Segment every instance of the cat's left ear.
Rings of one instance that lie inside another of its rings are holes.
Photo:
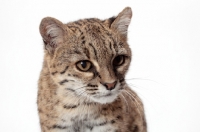
[[[111,29],[117,30],[121,35],[126,36],[127,36],[127,33],[128,27],[130,23],[132,16],[132,11],[130,7],[126,7],[123,11],[119,13],[115,20],[113,21],[111,25]]]
[[[45,44],[45,48],[50,54],[54,53],[55,50],[58,46],[64,42],[64,34],[66,33],[63,25],[60,21],[54,18],[48,17],[44,18],[43,18],[40,24],[40,33],[43,38],[44,44]]]

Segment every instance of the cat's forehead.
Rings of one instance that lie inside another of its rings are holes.
[[[88,37],[92,39],[94,40],[92,41],[99,40],[100,40],[104,38],[105,40],[108,37],[113,35],[112,30],[111,31],[104,22],[98,19],[90,18],[92,19],[85,19],[81,20],[66,24],[66,27],[71,30],[70,31],[68,35],[70,36],[74,36],[79,37],[76,39],[85,39],[82,37]]]
[[[66,41],[64,45],[60,47],[58,53],[57,51],[58,56],[66,56],[72,60],[76,61],[83,60],[94,60],[98,63],[104,64],[108,62],[114,57],[119,54],[129,54],[129,48],[126,42],[126,41],[121,40],[119,36],[113,32],[101,21],[97,19],[87,19],[85,20],[80,20],[66,25],[70,30],[70,34],[66,36]]]
[[[98,48],[100,52],[101,51],[107,52],[114,49],[111,48],[113,47],[116,49],[119,48],[124,48],[127,46],[126,41],[121,40],[118,34],[112,30],[111,30],[109,26],[99,19],[92,18],[90,19],[85,19],[69,23],[65,26],[70,29],[71,32],[68,35],[66,40],[72,45],[84,48],[89,46],[87,45],[93,45],[97,50]],[[106,48],[109,47],[109,49]]]

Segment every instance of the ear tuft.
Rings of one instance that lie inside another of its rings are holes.
[[[43,38],[44,43],[45,45],[45,49],[48,50],[49,53],[53,53],[54,52],[56,47],[60,44],[64,42],[64,31],[65,33],[63,26],[63,24],[61,22],[54,18],[48,17],[44,18],[43,18],[40,24],[40,33]]]
[[[127,35],[128,26],[129,26],[132,16],[132,11],[130,7],[126,7],[122,12],[120,12],[114,21],[111,26],[112,29],[116,30],[121,34],[125,36]]]

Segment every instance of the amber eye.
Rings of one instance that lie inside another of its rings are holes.
[[[115,58],[113,61],[113,65],[116,66],[121,66],[123,63],[124,65],[125,57],[124,55],[120,55],[116,57]]]
[[[76,63],[77,69],[81,71],[84,71],[85,72],[89,70],[92,66],[91,62],[90,62],[86,60],[82,60],[84,61],[80,61]]]

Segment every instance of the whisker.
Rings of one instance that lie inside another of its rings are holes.
[[[142,102],[140,98],[135,98],[134,95],[133,95],[126,90],[125,90],[127,93],[128,94],[135,100],[138,105],[139,105],[140,109],[144,111],[143,107],[141,106],[137,99],[139,99],[140,102]]]
[[[127,84],[130,86],[136,88],[134,89],[138,89],[137,92],[139,94],[145,99],[149,101],[150,100],[146,98],[146,97],[139,93],[139,91],[141,88],[146,90],[144,91],[150,92],[148,93],[153,94],[153,96],[150,96],[160,102],[162,104],[166,103],[164,101],[163,103],[162,97],[154,91],[152,90],[154,89],[149,89],[138,85],[132,84]],[[151,104],[150,101],[149,104]],[[153,106],[153,105],[152,104],[152,106]]]
[[[129,91],[124,90],[124,92],[130,97],[128,98],[132,98],[131,99],[137,108],[139,114],[142,120],[142,116],[140,112],[140,109],[143,110],[143,108],[141,108],[140,104],[138,102],[134,96],[133,96],[129,93],[127,92]],[[139,109],[139,107],[140,107],[140,108]]]
[[[123,95],[122,93],[121,95],[124,100],[126,104],[126,107],[128,107],[128,112],[129,110],[129,108],[128,103],[126,99]],[[126,110],[127,110],[127,109],[126,108]]]
[[[124,80],[129,81],[136,80],[147,81],[154,82],[155,83],[160,84],[160,83],[154,80],[153,80],[146,78],[129,78]]]
[[[78,100],[77,98],[77,101],[73,104],[77,104],[80,105],[80,101],[82,98],[83,97],[79,97],[85,92],[87,91],[83,90],[81,91],[84,91],[77,95]]]
[[[75,90],[81,89],[87,87],[87,86],[88,85],[84,86],[74,89]]]
[[[136,91],[138,95],[142,96],[143,98],[148,99],[140,93],[141,92]],[[127,84],[132,87],[137,88],[139,89],[140,88],[132,84]],[[139,98],[138,98],[141,103],[143,101]]]

